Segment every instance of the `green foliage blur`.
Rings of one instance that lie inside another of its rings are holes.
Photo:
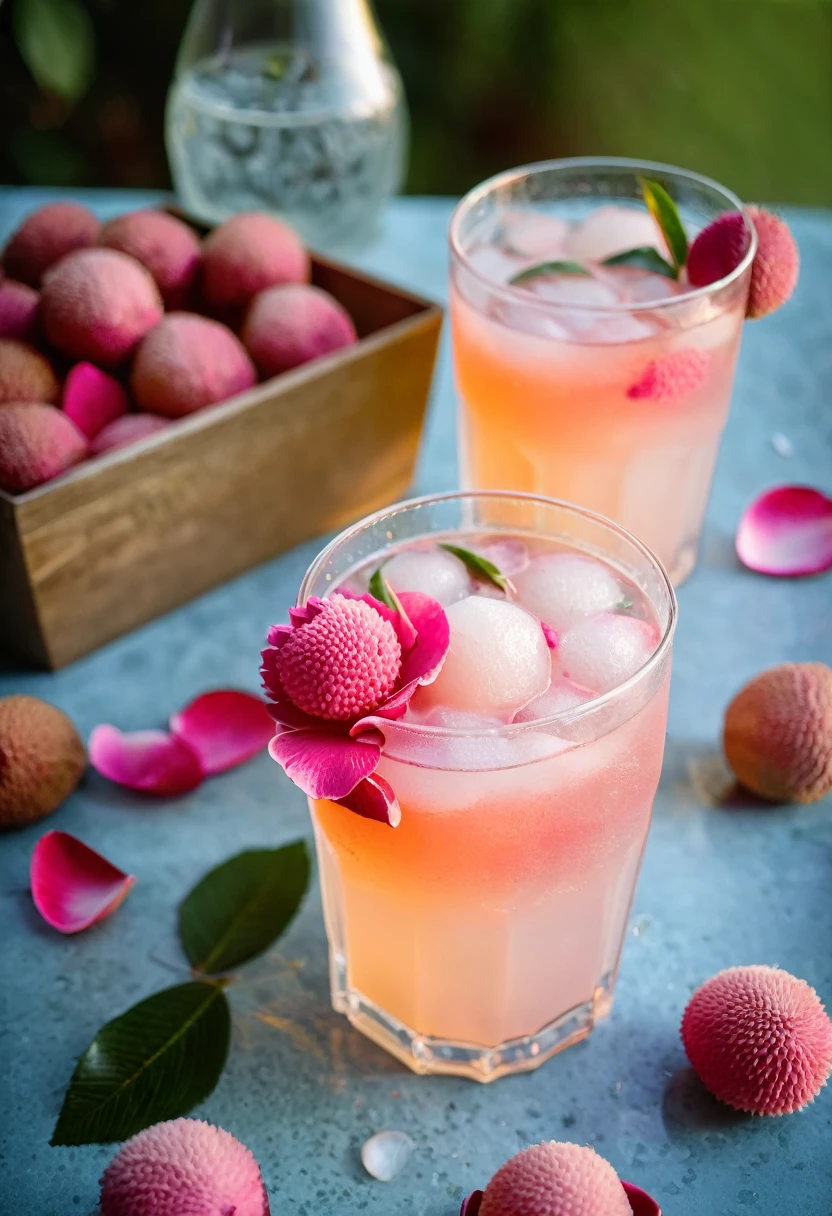
[[[459,193],[499,169],[537,159],[577,154],[617,154],[664,160],[712,175],[748,199],[832,205],[832,0],[377,0],[375,8],[404,78],[413,122],[408,190],[419,193]],[[8,183],[150,187],[170,185],[163,140],[164,102],[191,0],[0,0],[0,179]]]

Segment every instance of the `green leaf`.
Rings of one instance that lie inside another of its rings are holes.
[[[299,840],[280,848],[242,852],[206,874],[187,896],[179,908],[179,931],[183,947],[194,969],[203,974],[215,975],[229,970],[265,951],[283,934],[297,913],[309,882],[310,862],[306,842]]]
[[[440,543],[439,547],[451,553],[464,563],[467,568],[474,577],[491,582],[504,592],[514,590],[509,578],[502,574],[496,565],[487,559],[467,549],[447,543]]]
[[[631,249],[612,256],[604,260],[603,265],[608,266],[624,266],[640,269],[661,275],[676,280],[678,276],[678,270],[664,259],[653,246],[644,246]]]
[[[155,1123],[184,1115],[212,1093],[226,1061],[230,1036],[230,1009],[221,985],[202,982],[191,982],[156,993],[101,1028],[75,1068],[50,1144],[75,1145],[120,1141]]]
[[[78,101],[89,89],[95,74],[95,35],[93,23],[85,7],[77,0],[15,0],[12,17],[14,36],[22,58],[42,92],[54,94],[70,104]]]
[[[615,604],[615,608],[620,611],[627,611],[633,607],[633,601],[628,598],[624,598]]]
[[[390,586],[383,574],[383,567],[379,567],[370,578],[368,586],[369,594],[378,600],[390,609],[398,613],[413,631],[415,638],[415,629],[397,595]]]
[[[668,193],[658,182],[639,177],[638,181],[646,204],[663,235],[677,271],[683,267],[687,257],[688,243],[684,228],[676,205]]]
[[[522,284],[542,275],[557,274],[564,274],[584,276],[589,276],[589,272],[584,266],[574,261],[565,260],[544,262],[528,268],[510,279],[508,284],[513,285]]]

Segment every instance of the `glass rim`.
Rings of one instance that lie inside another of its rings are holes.
[[[448,225],[448,241],[451,253],[479,283],[511,301],[521,300],[542,312],[619,313],[655,311],[706,298],[739,279],[750,266],[756,254],[758,241],[755,227],[747,208],[733,191],[707,176],[664,163],[617,157],[574,157],[534,162],[499,172],[468,191],[455,206]],[[603,305],[588,303],[569,304],[537,298],[530,299],[529,293],[521,288],[496,282],[477,268],[463,249],[459,231],[463,220],[472,207],[497,188],[544,171],[573,168],[620,169],[654,172],[675,175],[719,193],[733,209],[741,213],[751,236],[749,247],[739,264],[728,274],[713,283],[661,299]]]
[[[430,725],[396,719],[394,728],[425,739],[456,738],[512,737],[519,733],[544,729],[562,722],[575,723],[618,701],[636,688],[661,664],[670,648],[677,623],[678,605],[675,589],[663,564],[651,549],[621,525],[594,511],[563,500],[531,493],[506,490],[490,490],[474,491],[458,490],[427,494],[400,501],[371,513],[338,533],[318,554],[306,571],[298,593],[297,606],[302,607],[309,596],[311,584],[322,571],[333,552],[343,543],[375,523],[408,510],[438,503],[464,499],[493,499],[531,502],[557,508],[599,525],[628,543],[651,565],[667,595],[668,621],[658,645],[645,663],[624,682],[574,708],[562,710],[547,717],[520,723],[509,723],[481,730]]]

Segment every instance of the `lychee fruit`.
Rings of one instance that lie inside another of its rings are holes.
[[[740,264],[748,248],[750,237],[743,214],[737,211],[722,214],[700,231],[689,248],[686,266],[688,282],[694,287],[703,287],[715,283],[729,275]]]
[[[39,293],[31,287],[11,279],[4,279],[0,284],[0,336],[21,339],[30,339],[35,335],[37,328],[37,313],[39,298]]]
[[[175,312],[167,315],[143,340],[136,354],[131,375],[131,387],[136,401],[144,410],[174,418],[189,414],[208,405],[222,401],[251,387],[256,381],[255,369],[242,344],[230,329],[218,322],[189,313]]]
[[[269,1203],[259,1168],[251,1152],[230,1133],[200,1120],[181,1118],[149,1127],[125,1142],[107,1167],[101,1180],[100,1204],[102,1216],[138,1216],[145,1213],[155,1216],[231,1216],[269,1216]]]
[[[11,403],[0,408],[0,488],[12,493],[23,492],[50,480],[85,458],[87,454],[86,438],[63,412],[50,405],[35,403]]]
[[[40,819],[57,809],[76,787],[86,767],[86,751],[80,736],[68,716],[55,706],[33,696],[14,694],[0,700],[0,828],[5,829],[23,826]]]
[[[620,1180],[612,1166],[591,1147],[551,1141],[531,1146],[516,1154],[499,1169],[485,1188],[478,1216],[570,1216],[632,1216],[630,1205]]]
[[[132,257],[144,266],[155,280],[167,308],[181,307],[185,303],[189,289],[200,264],[201,248],[199,238],[190,226],[168,213],[157,210],[143,210],[120,216],[107,223],[100,233],[98,245],[118,250]]]
[[[247,311],[240,334],[262,377],[272,377],[358,340],[352,319],[340,303],[322,289],[304,284],[291,284],[274,287],[260,293],[253,299]]]
[[[791,297],[797,282],[799,273],[799,250],[786,222],[779,217],[760,207],[752,206],[747,208],[756,229],[758,245],[752,268],[751,282],[746,316],[751,319],[761,318],[777,310]]]
[[[8,277],[38,288],[46,271],[56,262],[73,251],[94,245],[102,225],[97,217],[85,207],[75,202],[60,201],[45,205],[28,216],[8,241],[3,252],[2,263]]]
[[[170,419],[147,413],[125,414],[108,424],[95,436],[90,445],[90,455],[97,455],[107,451],[127,446],[167,428],[171,423]]]
[[[148,271],[132,258],[118,251],[104,248],[83,249],[66,257],[45,275],[41,297],[41,320],[48,340],[59,350],[75,359],[86,360],[107,367],[117,365],[128,357],[143,337],[162,317],[163,307],[158,288]]]
[[[733,699],[725,714],[723,742],[727,760],[741,784],[762,798],[777,802],[812,803],[825,796],[832,788],[832,669],[819,662],[783,664],[767,670],[750,681]]]
[[[221,224],[209,234],[203,243],[201,279],[202,293],[208,305],[222,309],[244,307],[257,292],[278,284],[305,282],[309,276],[309,259],[300,239],[291,228],[265,213],[240,213]]]
[[[48,359],[29,344],[17,339],[0,338],[0,406],[9,402],[30,402],[53,403],[58,401],[60,394],[60,383]]]
[[[88,439],[94,439],[105,426],[127,413],[128,407],[127,395],[118,381],[89,362],[75,364],[68,374],[65,381],[62,398],[62,409]]]
[[[686,1054],[703,1083],[721,1102],[747,1113],[773,1116],[794,1112],[811,1102],[825,1084],[832,1067],[832,1023],[815,991],[804,981],[776,967],[758,965],[729,968],[710,979],[694,993],[684,1013],[681,1031]]]
[[[646,399],[668,404],[675,404],[700,387],[706,376],[710,360],[708,351],[693,348],[672,351],[648,363],[641,374],[627,389],[627,397],[631,399]]]

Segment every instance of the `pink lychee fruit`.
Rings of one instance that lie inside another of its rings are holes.
[[[729,275],[740,264],[749,246],[750,236],[743,213],[736,211],[722,214],[700,231],[690,246],[686,265],[688,281],[694,287],[703,287],[715,283]]]
[[[90,452],[93,456],[108,451],[127,446],[167,428],[171,425],[171,420],[147,413],[127,414],[114,420],[102,429],[90,443]]]
[[[299,238],[292,229],[265,213],[240,213],[218,226],[204,241],[201,277],[202,293],[209,306],[221,308],[242,308],[258,292],[277,284],[305,282],[309,276],[309,258]]]
[[[204,407],[224,400],[251,387],[256,381],[255,369],[241,342],[230,329],[216,321],[185,312],[174,312],[167,315],[143,340],[136,354],[131,375],[131,386],[135,399],[144,410],[174,418],[187,415]]]
[[[627,397],[631,399],[645,399],[668,404],[675,404],[700,387],[705,378],[710,360],[709,352],[693,348],[673,351],[649,362],[641,374],[627,389]]]
[[[712,977],[694,993],[684,1013],[681,1030],[684,1046],[690,1061],[706,1088],[725,1104],[750,1114],[776,1115],[794,1112],[811,1102],[825,1084],[832,1067],[832,1023],[815,991],[805,982],[776,967],[758,965],[729,968]]]
[[[799,273],[799,250],[786,222],[779,217],[760,207],[750,206],[748,210],[757,232],[758,248],[753,263],[750,289],[746,315],[751,319],[761,318],[777,310],[791,297],[797,282]]]
[[[125,1142],[105,1170],[101,1182],[100,1204],[102,1216],[232,1216],[269,1216],[269,1203],[259,1168],[250,1150],[227,1131],[200,1120],[180,1118],[151,1126]]]
[[[401,666],[401,647],[393,625],[365,601],[335,595],[324,603],[321,611],[310,621],[293,630],[277,653],[277,669],[288,697],[305,712],[324,719],[346,721],[373,711],[394,690]]]
[[[97,244],[118,250],[132,257],[144,266],[154,278],[167,308],[178,308],[184,304],[200,263],[201,249],[199,238],[190,226],[170,214],[157,210],[146,210],[129,213],[118,217],[105,224]]]
[[[0,488],[13,493],[29,490],[57,476],[87,456],[87,442],[85,437],[65,414],[51,405],[36,403],[12,403],[0,408]]]
[[[96,242],[101,226],[100,220],[84,206],[72,201],[60,201],[45,205],[28,216],[6,244],[2,259],[3,267],[8,277],[38,288],[46,271],[56,262],[73,251],[91,246]]]
[[[516,1154],[499,1169],[485,1188],[478,1216],[613,1216],[633,1216],[628,1198],[613,1167],[591,1147],[551,1141],[531,1146]]]
[[[0,406],[9,402],[29,402],[56,403],[60,395],[60,384],[48,359],[30,345],[18,339],[0,338]]]
[[[271,288],[256,295],[248,309],[241,332],[242,339],[263,378],[273,376],[357,341],[356,331],[350,316],[340,303],[322,289],[305,284],[290,284]]]
[[[41,297],[41,319],[47,338],[59,350],[75,359],[87,360],[105,367],[116,366],[128,357],[143,337],[162,317],[164,307],[153,277],[134,259],[118,251],[104,248],[80,250],[67,256],[45,275]]]
[[[35,335],[37,328],[37,314],[39,294],[34,288],[11,279],[5,279],[0,284],[0,337],[6,337],[31,340]]]
[[[67,375],[64,385],[62,400],[63,411],[71,418],[82,432],[91,440],[107,425],[128,412],[127,395],[118,381],[89,362],[83,362],[75,365]]]

